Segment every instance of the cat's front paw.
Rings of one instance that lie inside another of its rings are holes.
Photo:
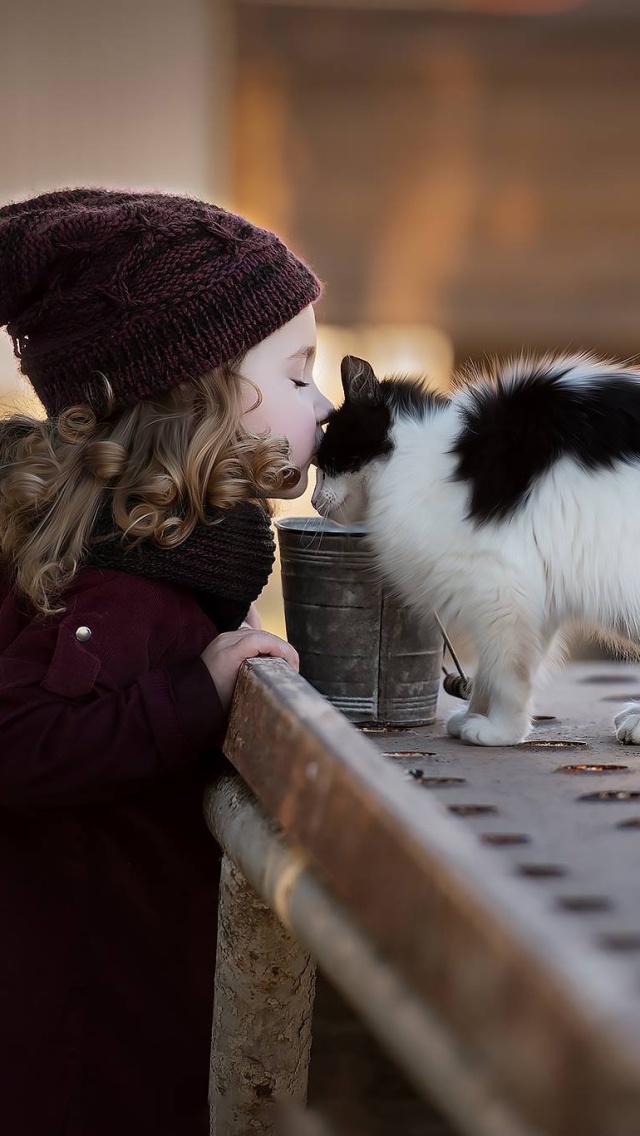
[[[528,724],[515,723],[511,726],[504,724],[496,724],[487,716],[469,714],[461,727],[460,738],[467,744],[487,746],[510,746],[518,744],[524,740],[528,731]]]
[[[469,716],[469,712],[466,708],[465,710],[454,712],[448,719],[446,725],[447,732],[451,737],[460,738],[463,725],[467,720]]]
[[[614,717],[614,723],[616,730],[616,737],[619,742],[626,745],[640,745],[640,703],[629,703]]]

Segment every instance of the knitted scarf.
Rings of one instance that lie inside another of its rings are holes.
[[[109,501],[102,509],[92,530],[91,539],[113,535],[113,539],[90,544],[82,563],[93,567],[114,569],[185,586],[192,590],[199,604],[220,632],[237,629],[245,618],[251,604],[260,594],[270,575],[275,555],[275,546],[269,518],[261,506],[246,501],[228,510],[207,509],[207,515],[219,522],[210,526],[198,523],[189,537],[173,549],[160,547],[154,540],[145,539],[133,547],[123,544],[115,532]]]

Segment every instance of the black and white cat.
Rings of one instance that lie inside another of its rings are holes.
[[[378,382],[369,363],[349,356],[341,363],[345,403],[331,415],[317,456],[318,474],[312,503],[319,513],[339,523],[365,522],[380,572],[417,611],[435,608],[444,621],[455,620],[474,638],[479,660],[469,708],[450,717],[447,730],[469,743],[492,746],[521,743],[529,731],[531,682],[563,627],[578,622],[602,629],[607,635],[640,644],[640,370],[577,353],[557,358],[521,359],[457,379],[450,398],[427,392],[419,381],[393,378]],[[615,718],[618,740],[640,745],[640,703],[630,705]]]

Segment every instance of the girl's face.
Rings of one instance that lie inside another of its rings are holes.
[[[284,498],[298,498],[306,489],[309,465],[317,449],[321,435],[320,426],[334,407],[316,386],[312,375],[317,341],[314,309],[310,306],[247,353],[241,365],[241,376],[249,380],[260,390],[262,397],[261,406],[251,409],[256,400],[255,390],[247,383],[245,387],[243,423],[251,433],[286,436],[290,446],[291,460],[302,472],[298,485],[279,494]]]

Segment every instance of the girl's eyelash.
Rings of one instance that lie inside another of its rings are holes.
[[[291,380],[296,388],[305,388],[309,386],[310,384],[306,382],[298,380]]]

